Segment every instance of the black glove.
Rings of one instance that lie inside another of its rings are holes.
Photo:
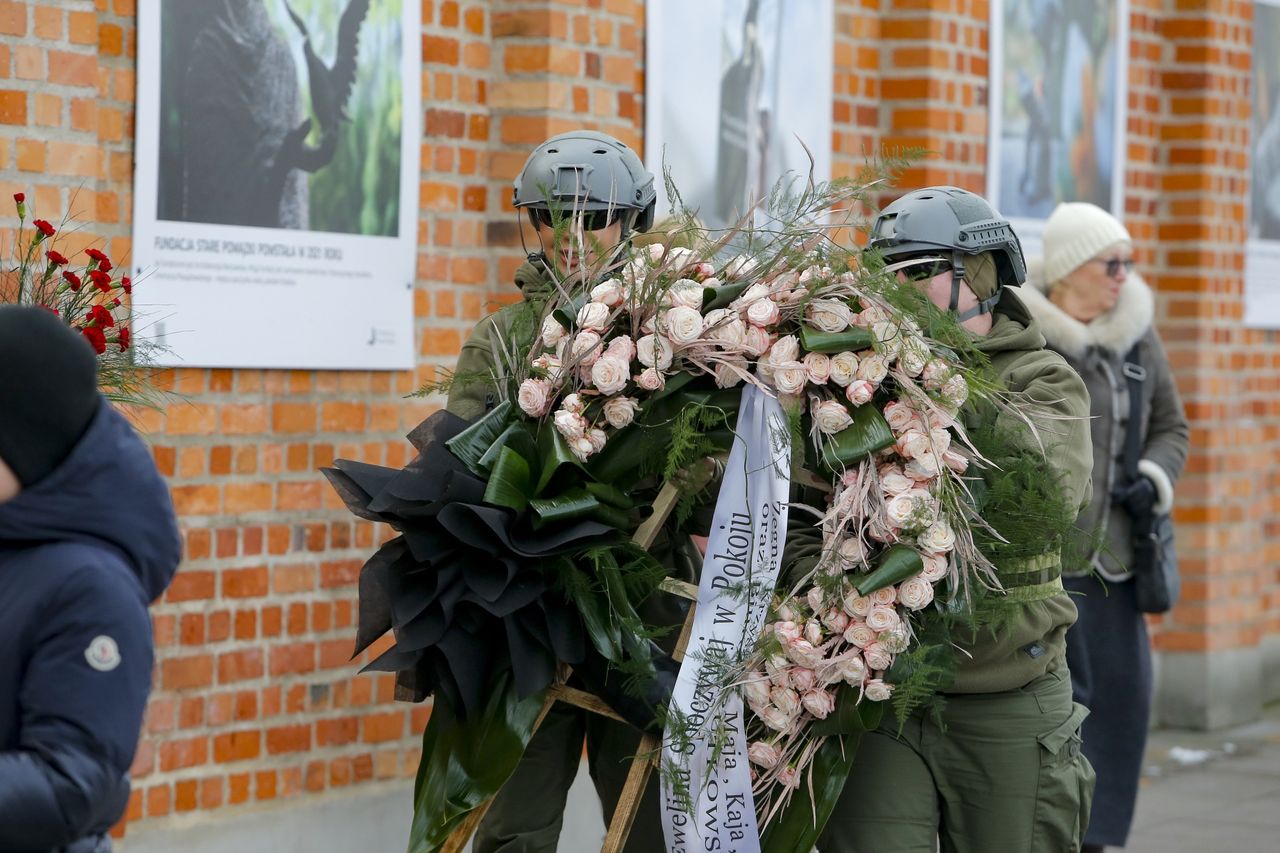
[[[653,667],[652,675],[630,677],[616,670],[593,648],[588,649],[586,659],[574,667],[573,672],[587,689],[606,702],[617,714],[642,731],[658,734],[662,732],[665,716],[664,712],[669,704],[681,665],[650,640],[648,645]]]
[[[1139,475],[1132,483],[1114,489],[1111,496],[1113,505],[1122,507],[1133,520],[1148,519],[1153,513],[1153,509],[1157,501],[1157,492],[1154,484],[1148,477]]]

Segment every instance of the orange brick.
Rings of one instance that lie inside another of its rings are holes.
[[[268,573],[265,566],[240,569],[226,569],[222,571],[222,595],[227,598],[236,598],[257,597],[266,595],[268,591]]]
[[[28,3],[18,2],[0,2],[0,34],[22,36],[27,33],[27,11]]]
[[[273,486],[269,483],[232,483],[225,486],[224,505],[224,511],[232,514],[267,511],[271,509],[273,497]]]
[[[238,761],[251,760],[258,757],[261,751],[262,734],[258,731],[251,729],[214,736],[213,742],[214,760],[218,763],[226,763]]]
[[[21,91],[7,90],[0,90],[0,123],[23,125],[27,124],[27,93]],[[6,4],[12,6],[18,4]]]
[[[316,576],[316,568],[312,565],[301,564],[297,565],[277,565],[272,568],[272,590],[275,594],[280,595],[311,591],[315,588]]]
[[[288,433],[315,432],[317,415],[315,403],[278,403],[273,406],[272,413],[273,430],[277,432]]]
[[[146,793],[146,814],[150,817],[161,817],[169,814],[171,802],[171,788],[166,784],[149,787]]]
[[[44,143],[35,139],[25,138],[19,138],[15,141],[16,153],[16,162],[18,169],[23,171],[40,172],[44,171],[46,160],[46,147]]]
[[[260,404],[227,404],[220,407],[221,425],[221,430],[224,434],[235,435],[254,434],[266,432],[268,427],[267,408]]]
[[[369,714],[362,718],[362,741],[366,743],[380,743],[399,739],[404,736],[405,724],[405,716],[403,711],[391,711],[382,713]]]
[[[194,811],[198,806],[197,794],[198,790],[198,780],[185,780],[174,783],[174,809],[178,812]]]
[[[367,409],[366,404],[351,402],[330,402],[323,404],[321,416],[321,430],[328,432],[359,432],[365,430]]]
[[[98,46],[101,54],[111,56],[120,56],[123,51],[124,31],[120,26],[113,24],[101,24],[98,29]]]
[[[97,55],[50,50],[48,55],[49,83],[85,88],[96,88],[98,73]]]
[[[99,178],[101,155],[100,151],[96,146],[65,142],[51,141],[49,145],[49,170],[52,174],[88,178]]]
[[[213,658],[209,653],[182,658],[165,659],[161,664],[161,686],[166,690],[178,690],[212,685],[213,675]]]
[[[266,741],[267,753],[271,755],[305,751],[311,749],[311,729],[308,724],[273,727],[266,731]]]
[[[220,504],[220,495],[217,487],[209,485],[200,485],[196,486],[178,486],[171,489],[176,512],[180,515],[199,515],[212,514],[218,512]]]

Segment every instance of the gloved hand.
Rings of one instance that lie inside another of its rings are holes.
[[[1158,497],[1155,485],[1148,477],[1139,475],[1132,483],[1118,487],[1112,491],[1112,504],[1123,508],[1133,520],[1149,517]]]

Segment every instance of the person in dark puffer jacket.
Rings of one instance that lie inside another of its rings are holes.
[[[144,442],[96,389],[96,357],[82,338],[42,307],[0,306],[0,649],[0,833],[0,851],[31,853],[102,853],[111,849],[108,832],[124,813],[130,790],[128,772],[134,756],[150,685],[153,651],[148,605],[168,587],[180,558],[180,540],[169,493]]]

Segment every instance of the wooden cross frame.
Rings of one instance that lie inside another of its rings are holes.
[[[621,853],[631,830],[650,774],[660,757],[661,736],[654,734],[644,733],[639,743],[600,853]],[[557,683],[549,689],[547,698],[534,727],[535,733],[556,701],[563,702],[626,723],[609,705],[594,694],[568,686],[565,682],[570,669],[566,666],[561,668]],[[667,482],[654,501],[654,512],[637,530],[631,541],[648,550],[679,499],[679,488]],[[442,853],[460,853],[472,836],[492,803],[492,798],[471,812],[450,836],[442,848]],[[695,585],[669,578],[660,585],[660,589],[696,602],[698,590]],[[674,660],[681,661],[691,633],[696,605],[691,604],[673,654]]]

